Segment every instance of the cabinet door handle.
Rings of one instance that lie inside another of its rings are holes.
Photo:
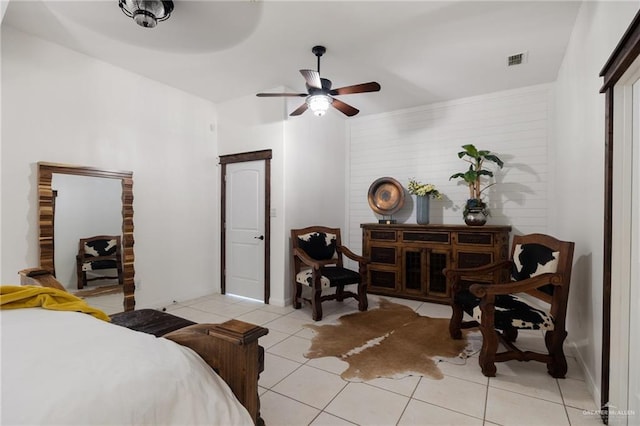
[[[254,237],[254,239],[264,240],[264,236],[262,235],[258,236],[260,237]]]

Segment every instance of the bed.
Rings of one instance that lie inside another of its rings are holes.
[[[260,417],[257,390],[259,367],[257,338],[266,333],[266,329],[238,321],[219,324],[199,324],[179,330],[161,338],[109,323],[86,313],[34,308],[0,310],[2,337],[2,386],[0,423],[4,425],[35,424],[111,424],[250,425],[263,423]]]

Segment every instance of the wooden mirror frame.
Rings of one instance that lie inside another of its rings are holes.
[[[38,162],[38,204],[39,226],[39,247],[40,267],[50,271],[55,274],[54,255],[54,196],[52,188],[53,173],[117,179],[121,180],[122,186],[122,235],[123,273],[124,277],[123,286],[124,299],[123,303],[124,311],[129,311],[135,309],[135,300],[134,296],[135,288],[134,280],[135,272],[134,266],[133,205],[133,172],[127,171],[116,171],[97,168],[42,162]]]
[[[600,92],[605,94],[605,184],[604,201],[605,205],[604,218],[604,241],[603,282],[603,315],[601,395],[601,416],[604,423],[608,425],[608,406],[610,394],[611,317],[612,254],[613,172],[614,118],[614,86],[640,54],[640,10],[634,18],[599,74],[603,78],[604,82]]]

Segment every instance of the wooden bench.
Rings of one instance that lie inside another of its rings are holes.
[[[131,329],[160,337],[166,334],[188,326],[194,325],[197,323],[165,312],[152,309],[142,309],[140,310],[128,311],[110,315],[112,323],[118,325]]]

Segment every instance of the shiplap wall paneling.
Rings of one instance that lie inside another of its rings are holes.
[[[548,153],[550,92],[553,86],[545,84],[513,90],[354,119],[349,123],[349,185],[347,193],[349,210],[348,227],[348,245],[361,253],[361,223],[376,222],[380,218],[371,211],[367,199],[367,191],[372,182],[382,176],[392,176],[406,187],[410,178],[432,183],[446,196],[441,200],[432,200],[430,221],[437,224],[463,224],[461,210],[468,196],[468,187],[448,178],[453,174],[466,169],[468,165],[456,156],[463,144],[474,143],[478,148],[494,151],[505,163],[505,167],[496,173],[497,184],[486,191],[491,210],[490,225],[512,225],[514,233],[546,232],[548,219],[548,179],[549,162]],[[400,223],[415,223],[415,209],[412,196],[407,196],[405,207],[393,217]]]

